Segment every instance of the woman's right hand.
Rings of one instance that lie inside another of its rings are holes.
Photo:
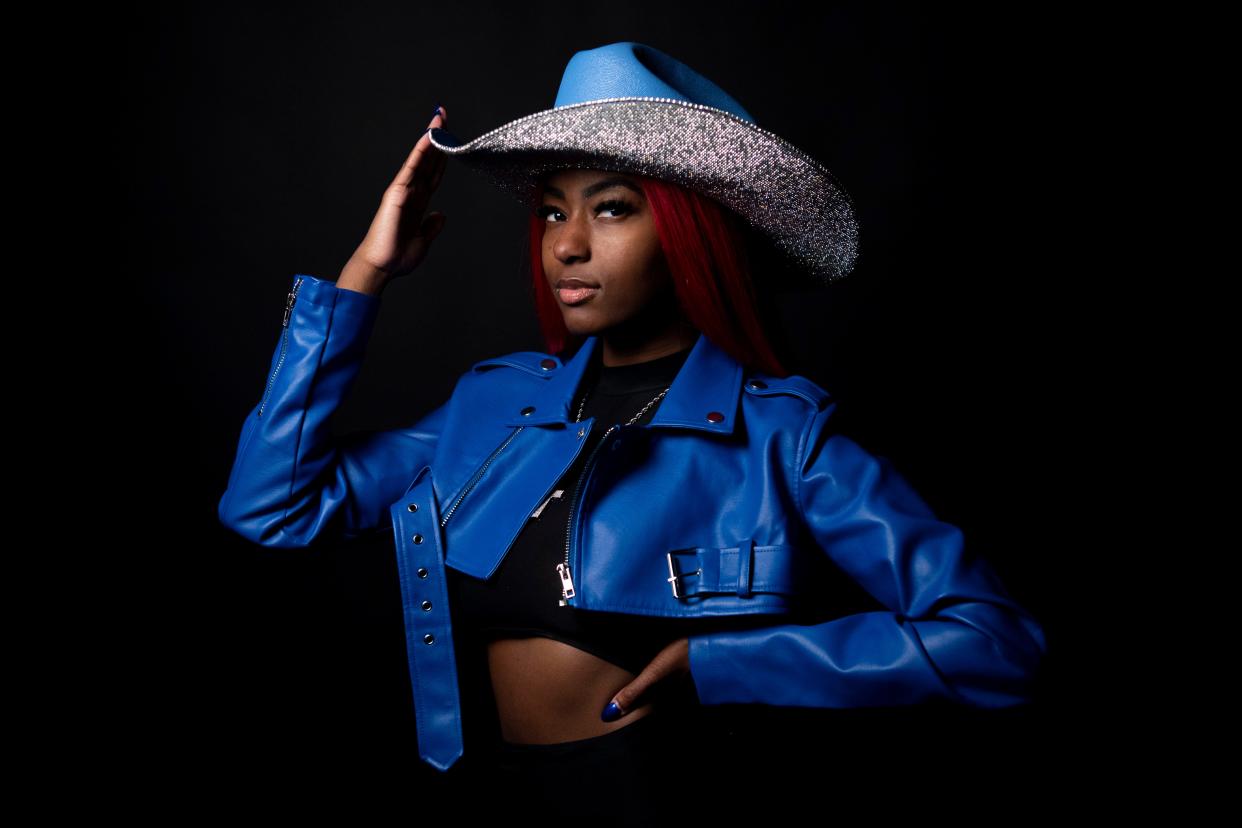
[[[413,270],[423,261],[432,242],[443,228],[447,217],[437,211],[424,215],[430,198],[439,186],[448,157],[430,144],[429,133],[425,131],[418,140],[393,181],[384,192],[380,206],[364,239],[353,254],[336,282],[337,286],[376,295],[382,291],[388,282]],[[432,118],[429,126],[444,127],[447,112],[441,106],[439,113]]]

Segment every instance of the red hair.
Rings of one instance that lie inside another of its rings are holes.
[[[742,219],[713,199],[672,183],[639,175],[632,175],[645,194],[673,281],[678,304],[690,323],[721,349],[746,366],[781,378],[788,375],[765,331],[757,306],[757,297],[749,266],[747,231]],[[542,181],[531,209],[529,237],[532,284],[537,316],[547,351],[554,354],[581,343],[582,337],[571,334],[564,324],[558,302],[549,285],[542,266],[542,241],[547,222],[533,213],[542,198]]]

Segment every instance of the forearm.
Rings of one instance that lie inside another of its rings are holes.
[[[275,546],[302,546],[308,544],[349,494],[344,480],[330,481],[322,474],[326,466],[338,456],[330,436],[330,418],[357,377],[367,338],[379,308],[377,298],[336,288],[332,282],[300,274],[295,279],[261,399],[249,413],[243,425],[227,487],[217,508],[222,523],[255,542]]]
[[[336,282],[336,287],[351,290],[373,296],[380,296],[389,279],[388,274],[366,263],[351,257],[343,269]]]
[[[1045,635],[1036,620],[1015,604],[974,602],[952,606],[935,616],[916,620],[888,610],[859,613],[812,625],[789,624],[736,632],[690,636],[691,673],[703,704],[745,703],[832,708],[906,705],[941,700],[983,707],[1007,706],[1030,701],[1039,665],[1046,651]]]

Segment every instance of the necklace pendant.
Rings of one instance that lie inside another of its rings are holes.
[[[540,515],[552,500],[561,498],[564,494],[564,490],[558,489],[543,502],[536,511],[531,514],[533,518],[538,519]]]

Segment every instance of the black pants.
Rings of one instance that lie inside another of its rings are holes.
[[[476,804],[491,816],[584,819],[594,826],[650,824],[653,818],[703,813],[703,780],[711,771],[713,735],[704,727],[698,707],[667,704],[621,728],[599,736],[552,744],[513,744],[501,740],[493,746],[484,770],[489,782],[474,790],[490,801]]]

